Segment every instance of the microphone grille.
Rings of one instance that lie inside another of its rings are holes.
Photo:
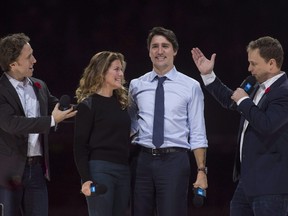
[[[69,108],[70,104],[70,97],[67,95],[62,95],[59,101],[60,108],[64,109],[64,110]]]

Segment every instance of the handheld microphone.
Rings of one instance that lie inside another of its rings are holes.
[[[199,188],[194,188],[193,190],[194,194],[193,201],[193,205],[196,207],[202,207],[204,204],[206,196],[206,190],[203,189],[198,187]]]
[[[59,101],[59,110],[64,111],[65,111],[71,108],[70,100],[70,96],[66,95],[62,95]],[[55,123],[54,129],[55,133],[58,129],[58,125],[59,124]]]
[[[256,78],[253,76],[251,75],[249,76],[241,83],[240,88],[242,88],[248,95],[251,94],[254,89],[254,87],[256,83]],[[236,108],[236,104],[234,100],[230,106],[230,108],[234,109]]]
[[[251,75],[249,76],[241,83],[240,88],[244,89],[244,91],[248,94],[249,94],[254,90],[254,86],[256,83],[256,78],[253,76]]]
[[[106,185],[102,184],[92,183],[90,186],[91,196],[96,195],[98,195],[105,194],[107,191],[108,190]]]
[[[68,109],[70,109],[71,105],[70,103],[71,101],[69,96],[67,95],[62,95],[59,101],[59,110],[64,111]]]

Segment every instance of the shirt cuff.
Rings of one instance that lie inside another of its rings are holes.
[[[55,126],[55,121],[53,116],[51,114],[51,126],[50,124],[51,127]]]
[[[205,75],[201,75],[203,81],[205,86],[206,86],[212,83],[216,78],[216,76],[213,70],[211,73]]]
[[[237,102],[238,107],[240,103],[244,100],[250,97],[246,96],[244,97],[243,97],[237,101]]]

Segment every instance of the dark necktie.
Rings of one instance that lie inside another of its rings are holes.
[[[153,132],[152,143],[158,148],[163,144],[164,138],[164,93],[163,82],[165,81],[166,77],[157,77],[158,79],[158,83],[155,94],[155,106],[154,113]]]

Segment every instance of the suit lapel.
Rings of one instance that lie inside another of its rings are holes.
[[[266,96],[265,92],[259,101],[257,105],[260,109],[263,103],[266,99],[267,95]]]
[[[24,109],[22,105],[19,97],[17,92],[13,86],[10,82],[5,74],[3,74],[0,79],[0,82],[2,86],[6,89],[8,94],[7,97],[11,102],[11,106],[12,104],[15,108],[17,105],[19,109],[22,110],[24,116],[25,114]]]
[[[42,87],[39,82],[38,82],[32,77],[30,77],[31,82],[32,80],[32,85],[36,96],[39,103],[40,109],[40,114],[41,116],[44,115],[45,111],[43,109],[45,106],[45,100],[42,94],[40,89],[42,88]]]
[[[260,109],[265,101],[266,101],[267,95],[271,91],[273,91],[273,89],[278,87],[287,79],[287,75],[285,74],[283,75],[273,83],[270,87],[270,91],[267,93],[264,93],[257,105]]]

